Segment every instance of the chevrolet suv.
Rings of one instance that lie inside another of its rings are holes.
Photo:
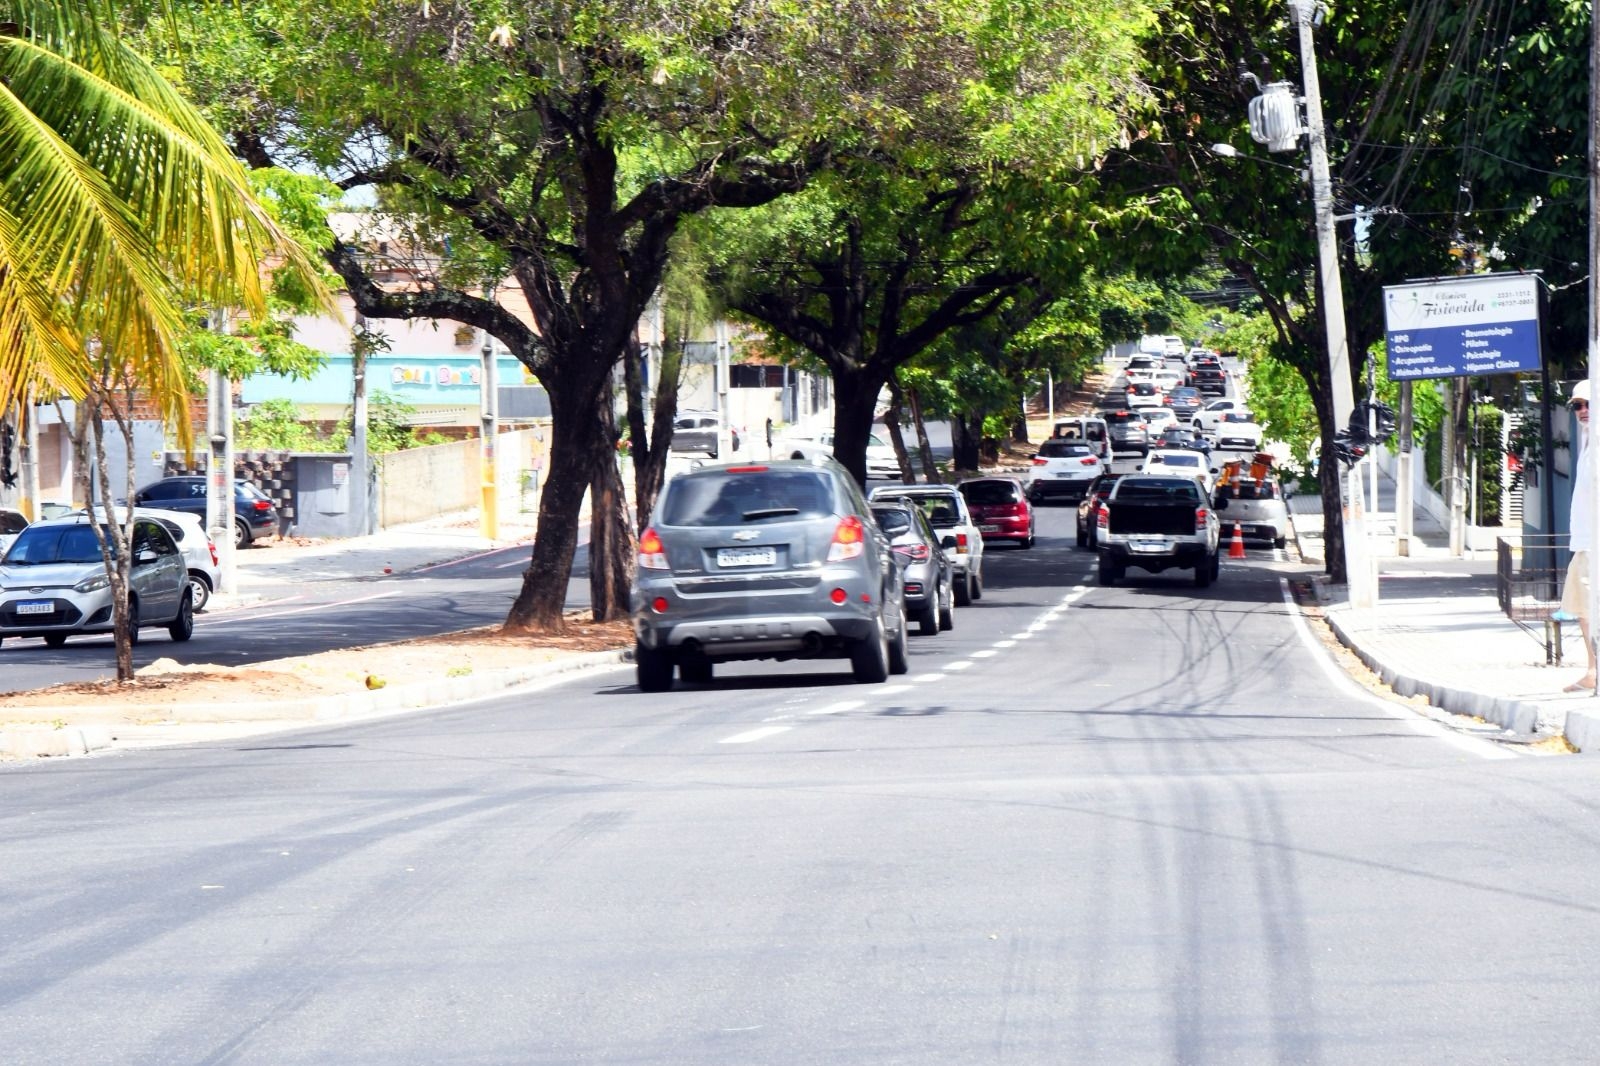
[[[637,680],[641,691],[663,691],[672,687],[674,672],[686,683],[708,683],[717,663],[750,659],[848,658],[856,681],[875,683],[907,670],[905,607],[900,573],[889,541],[854,479],[835,459],[820,456],[812,459],[703,466],[668,481],[638,542],[638,563],[631,593]]]
[[[1101,411],[1100,416],[1106,423],[1110,431],[1113,453],[1136,453],[1142,455],[1149,451],[1149,433],[1143,415],[1138,412],[1124,409]]]

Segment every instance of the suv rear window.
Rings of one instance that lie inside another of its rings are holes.
[[[1101,417],[1110,425],[1125,425],[1137,423],[1142,425],[1145,420],[1143,415],[1132,412],[1124,411],[1120,412],[1107,412]]]
[[[977,481],[960,486],[960,491],[970,504],[988,505],[1020,502],[1021,497],[1020,488],[1012,483],[1001,481]],[[1088,450],[1086,445],[1078,444],[1070,444],[1066,446],[1080,448],[1080,454],[1087,454]],[[1041,455],[1045,446],[1058,442],[1046,442],[1041,447]]]
[[[1155,386],[1151,383],[1147,381],[1133,382],[1129,387],[1128,391],[1136,395],[1143,396],[1155,395],[1157,391]]]
[[[1266,482],[1259,485],[1252,481],[1245,481],[1238,484],[1226,483],[1218,486],[1216,493],[1217,499],[1237,499],[1242,501],[1278,499],[1279,492],[1277,484],[1273,482]]]
[[[705,474],[680,476],[670,484],[662,522],[670,526],[710,526],[735,525],[758,521],[824,517],[834,513],[830,478],[821,472],[760,470],[745,472],[717,471]]]
[[[1060,439],[1052,439],[1041,442],[1037,453],[1039,457],[1048,458],[1077,457],[1091,455],[1092,451],[1088,444],[1080,441]]]

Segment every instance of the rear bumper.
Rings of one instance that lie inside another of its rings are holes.
[[[1031,481],[1026,488],[1030,496],[1037,499],[1063,498],[1076,500],[1082,498],[1094,480],[1090,477],[1083,479],[1039,479]]]
[[[1119,566],[1134,567],[1156,572],[1171,568],[1192,568],[1207,560],[1211,553],[1205,544],[1195,543],[1180,543],[1161,553],[1147,553],[1131,551],[1126,542],[1119,539],[1112,543],[1106,543],[1103,536],[1098,548]]]

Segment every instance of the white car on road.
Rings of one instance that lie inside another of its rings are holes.
[[[1216,450],[1234,450],[1259,451],[1262,445],[1263,431],[1254,420],[1254,416],[1246,409],[1220,413],[1214,431]]]
[[[1249,409],[1243,400],[1234,398],[1221,398],[1207,402],[1203,409],[1197,413],[1192,421],[1193,426],[1209,436],[1215,433],[1217,424],[1224,413]]]
[[[1138,472],[1144,474],[1178,475],[1198,478],[1203,481],[1208,491],[1214,486],[1215,476],[1210,467],[1206,456],[1199,452],[1185,449],[1157,449],[1149,453]]]
[[[965,498],[954,485],[907,485],[896,484],[876,486],[869,495],[869,501],[904,498],[918,505],[942,541],[947,535],[956,538],[956,546],[944,549],[954,568],[953,581],[957,606],[965,606],[982,596],[983,531],[974,521]]]
[[[772,444],[772,458],[814,458],[820,455],[833,456],[834,432],[830,429],[807,432],[788,432]],[[899,479],[903,476],[892,446],[873,432],[869,435],[866,453],[867,478],[886,478]]]

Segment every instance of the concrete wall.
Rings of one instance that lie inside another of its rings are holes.
[[[442,514],[479,509],[483,497],[480,469],[480,440],[472,439],[395,452],[383,457],[378,477],[379,525],[385,527],[424,520]],[[496,498],[501,516],[537,512],[537,493],[541,490],[548,459],[548,428],[543,427],[499,434],[496,439]]]

